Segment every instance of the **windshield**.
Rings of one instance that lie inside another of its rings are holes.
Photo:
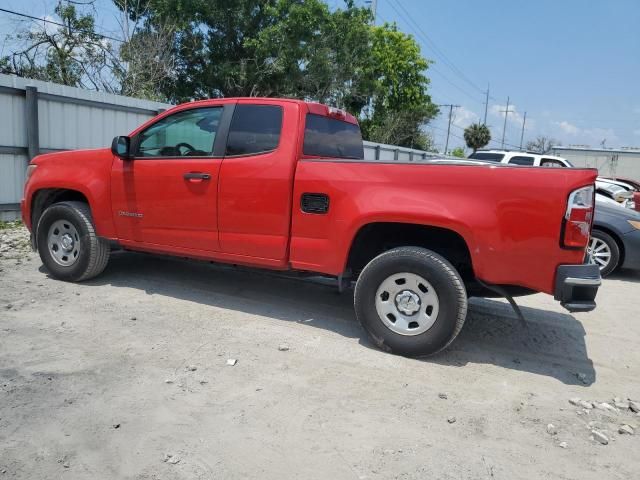
[[[504,154],[488,152],[476,152],[472,154],[467,158],[495,162],[501,162],[504,157]]]

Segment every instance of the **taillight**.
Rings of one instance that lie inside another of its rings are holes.
[[[588,243],[593,220],[594,202],[594,185],[575,190],[570,194],[564,220],[564,230],[562,242],[563,246],[569,248],[585,248]]]

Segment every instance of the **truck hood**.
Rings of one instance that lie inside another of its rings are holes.
[[[98,149],[68,150],[42,154],[35,157],[30,163],[38,165],[58,161],[81,161],[85,159],[104,158],[112,156],[110,148],[102,148]]]

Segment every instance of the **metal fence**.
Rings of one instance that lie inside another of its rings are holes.
[[[0,75],[0,220],[10,220],[16,218],[22,193],[26,168],[30,159],[39,154],[71,149],[103,147],[109,145],[115,135],[126,133],[171,105],[98,92],[89,91],[57,84],[4,75]]]
[[[94,92],[52,83],[27,79],[6,75],[0,75],[0,220],[11,220],[18,217],[26,169],[30,159],[41,153],[84,148],[98,148],[108,146],[114,136],[128,132],[172,105],[99,92]],[[419,150],[369,142],[364,142],[365,158],[372,160],[391,161],[424,159],[434,155]]]

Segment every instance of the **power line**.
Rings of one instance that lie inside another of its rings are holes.
[[[37,21],[55,25],[65,28],[69,28],[68,25],[51,20],[46,19],[37,17],[19,12],[14,11],[2,8],[0,8],[0,11],[3,12],[14,15],[30,19]],[[116,38],[106,35],[95,32],[94,33],[98,36],[102,38],[122,43],[124,43],[124,40]]]
[[[433,43],[413,20],[409,15],[408,19],[402,12],[397,9],[393,3],[388,3],[398,15],[407,22],[409,27],[418,37],[422,38],[424,42],[433,47],[435,47]],[[437,68],[432,65],[428,68],[442,77],[449,84],[473,100],[479,102],[478,98],[473,94],[456,84]],[[443,59],[443,63],[450,68],[452,68],[447,62],[446,57],[444,58],[440,54],[439,56]],[[385,21],[387,21],[381,17],[378,13],[378,17]],[[434,49],[434,53],[438,54],[438,52]],[[457,73],[453,69],[452,69],[453,73]],[[398,5],[402,7],[399,3]]]
[[[397,0],[395,2],[406,15],[410,22],[420,30],[421,30],[423,35],[428,41],[431,45],[434,51],[451,69],[455,73],[463,80],[471,86],[480,92],[482,92],[482,89],[475,85],[453,62],[449,60],[447,56],[444,53],[436,44],[419,26],[415,21],[412,16],[402,4]]]

